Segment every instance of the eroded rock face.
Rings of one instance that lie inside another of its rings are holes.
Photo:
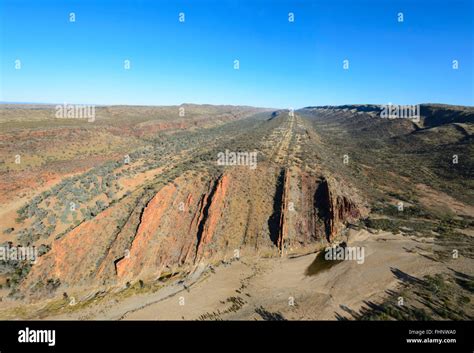
[[[160,233],[160,224],[164,221],[163,217],[173,205],[173,200],[176,196],[176,188],[173,184],[169,184],[161,189],[151,200],[144,209],[138,229],[129,251],[124,258],[116,262],[116,271],[119,279],[141,276],[155,275],[159,275],[159,269],[168,262],[167,256],[161,248],[171,242],[172,240]],[[174,246],[175,244],[168,244]]]
[[[196,260],[201,256],[206,257],[208,250],[205,246],[210,243],[215,232],[218,222],[222,217],[225,210],[224,203],[228,187],[229,187],[229,178],[227,175],[223,175],[215,182],[210,193],[206,196],[206,202],[204,207],[200,213],[200,223],[198,227],[197,238]]]
[[[289,169],[284,169],[281,173],[275,194],[275,198],[278,202],[279,206],[274,212],[279,221],[278,233],[271,238],[282,256],[285,250],[290,250],[296,247],[305,246],[323,239],[331,243],[335,238],[348,223],[355,222],[359,219],[366,216],[368,211],[363,205],[362,201],[356,192],[347,187],[342,185],[332,178],[318,177],[304,173],[293,174]],[[297,182],[292,182],[292,179],[297,179]]]
[[[324,230],[327,239],[330,243],[341,230],[347,222],[353,222],[362,217],[363,210],[351,197],[343,193],[342,189],[337,187],[337,183],[334,181],[331,182],[324,178],[321,181],[317,187],[314,199],[314,203],[318,216],[324,223]]]
[[[117,222],[127,217],[126,207],[117,204],[103,211],[93,219],[84,222],[62,237],[52,242],[51,250],[39,258],[21,286],[22,291],[32,290],[33,292],[38,291],[40,295],[43,288],[50,280],[59,280],[62,285],[81,285],[95,282],[97,272],[106,258],[111,244],[115,242],[118,233]]]
[[[62,285],[67,286],[114,284],[136,279],[155,280],[165,268],[195,262],[198,242],[198,226],[202,226],[204,243],[209,241],[219,220],[218,212],[222,214],[223,210],[219,205],[225,194],[225,188],[228,178],[224,177],[210,182],[199,177],[180,184],[169,183],[154,194],[146,193],[138,196],[138,203],[131,198],[114,205],[90,220],[83,223],[59,239],[53,242],[51,251],[38,260],[22,285],[24,290],[36,291],[35,284],[45,283],[49,280],[59,280]],[[210,205],[207,220],[199,223],[195,220],[204,219],[199,201],[213,202],[209,196],[210,186],[216,184],[215,198],[218,205]]]
[[[280,225],[280,231],[276,245],[281,255],[283,251],[284,242],[288,237],[289,228],[288,223],[286,220],[286,215],[289,211],[288,210],[288,206],[290,202],[290,174],[288,170],[285,170],[284,173],[282,192],[282,198],[283,200],[281,208]]]
[[[330,243],[348,222],[353,222],[364,215],[364,210],[356,194],[333,179],[320,178],[300,172],[282,169],[278,177],[270,173],[245,169],[227,171],[218,176],[205,178],[201,175],[180,177],[156,191],[149,190],[135,198],[130,197],[110,207],[91,220],[85,222],[53,243],[51,251],[41,257],[22,285],[24,289],[34,290],[38,282],[46,283],[50,279],[59,279],[63,286],[98,285],[112,285],[139,280],[152,281],[179,268],[189,272],[200,263],[212,263],[230,256],[237,249],[244,251],[271,251],[282,256],[295,249],[321,243],[322,238]],[[274,180],[274,193],[268,190],[268,178]]]
[[[212,180],[200,195],[194,190],[195,195],[189,192],[185,198],[182,190],[178,190],[174,184],[170,184],[164,187],[155,195],[144,209],[140,224],[128,254],[116,263],[117,274],[118,280],[131,280],[135,278],[150,279],[157,279],[166,267],[186,264],[193,264],[209,254],[205,246],[210,243],[224,211],[223,205],[229,181],[228,175],[223,175],[216,180]]]

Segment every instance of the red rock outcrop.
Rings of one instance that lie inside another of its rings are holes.
[[[317,188],[315,195],[315,206],[318,211],[317,213],[319,218],[324,222],[326,238],[330,243],[334,238],[342,229],[346,223],[355,221],[361,217],[364,212],[364,209],[361,204],[353,200],[353,198],[345,193],[340,185],[334,180],[330,181],[323,177]]]
[[[126,208],[121,205],[116,204],[102,212],[93,219],[84,222],[62,237],[52,242],[51,250],[47,253],[39,258],[24,281],[22,282],[21,287],[23,290],[32,289],[39,289],[50,280],[59,280],[62,285],[81,285],[90,283],[94,281],[98,266],[106,253],[109,246],[114,242],[118,232],[117,225],[117,220],[127,217]]]
[[[177,188],[173,183],[162,188],[150,201],[143,212],[139,226],[130,248],[129,254],[116,262],[117,278],[122,281],[138,278],[149,279],[157,279],[166,267],[172,267],[187,264],[192,264],[209,255],[209,251],[206,251],[206,245],[210,243],[215,233],[224,211],[224,203],[229,181],[228,175],[224,175],[215,180],[211,180],[208,184],[196,185],[188,190]]]
[[[277,180],[276,190],[273,196],[262,182],[262,174],[248,169],[234,169],[217,177],[205,175],[184,175],[155,191],[151,189],[127,198],[113,205],[92,219],[83,223],[53,243],[51,251],[39,259],[21,286],[32,289],[39,281],[45,283],[51,279],[59,279],[64,286],[101,285],[139,280],[152,281],[181,267],[181,271],[190,271],[200,262],[214,262],[232,255],[236,249],[245,247],[246,251],[277,250],[281,256],[293,248],[317,243],[324,237],[331,242],[348,222],[354,221],[363,215],[363,208],[356,194],[333,179],[318,180],[315,176],[282,170]],[[297,210],[289,207],[289,203],[298,203]],[[302,182],[296,182],[294,178],[300,178]],[[259,203],[254,204],[256,197]]]
[[[215,183],[211,192],[206,196],[205,207],[201,211],[200,218],[200,223],[198,227],[198,234],[197,232],[198,242],[196,252],[196,260],[201,256],[206,256],[204,249],[207,244],[209,244],[216,229],[217,223],[221,218],[224,211],[224,203],[229,183],[229,177],[226,175],[222,175]]]
[[[141,275],[145,272],[146,275],[159,275],[159,269],[166,260],[160,249],[162,242],[159,232],[160,226],[163,216],[169,209],[175,196],[176,188],[173,184],[169,184],[161,189],[152,199],[145,208],[142,216],[141,221],[129,252],[126,257],[116,263],[117,275],[119,279],[126,277],[135,277]]]

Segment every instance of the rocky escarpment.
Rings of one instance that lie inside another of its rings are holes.
[[[196,251],[194,261],[198,260],[202,257],[207,257],[211,255],[211,251],[208,247],[216,230],[219,220],[222,218],[224,210],[226,194],[229,186],[229,175],[223,175],[214,181],[210,192],[206,194],[205,201],[197,214],[199,215],[199,224],[197,232],[197,236]]]
[[[223,213],[223,204],[229,182],[229,176],[223,175],[215,180],[211,180],[205,189],[201,189],[201,193],[184,192],[172,184],[165,186],[153,197],[144,210],[141,221],[127,256],[117,262],[117,277],[122,280],[131,280],[135,278],[156,279],[168,268],[179,265],[196,263],[203,257],[210,257],[213,252],[206,248],[215,234]]]
[[[239,177],[230,173],[223,173],[217,176],[201,175],[183,175],[153,193],[152,189],[139,194],[129,196],[102,212],[93,219],[84,222],[58,240],[53,242],[51,250],[39,259],[21,285],[23,293],[30,290],[42,296],[42,288],[49,282],[60,282],[64,287],[98,285],[111,285],[140,279],[152,281],[167,273],[172,272],[179,268],[183,271],[190,271],[201,262],[215,262],[233,255],[235,250],[247,246],[256,250],[271,245],[264,233],[257,233],[258,226],[269,216],[263,211],[251,217],[253,204],[241,200],[249,194],[249,186],[237,180],[241,178],[248,180],[257,179],[257,172],[246,169]],[[264,191],[254,189],[253,194],[258,195]]]
[[[214,176],[203,174],[185,174],[155,190],[151,188],[124,198],[92,219],[84,222],[52,244],[51,251],[40,258],[22,284],[22,289],[43,295],[43,288],[52,281],[66,287],[104,285],[111,286],[139,280],[152,281],[176,272],[190,273],[200,264],[212,264],[234,256],[236,250],[243,254],[267,254],[284,256],[300,250],[310,251],[325,242],[332,242],[346,224],[364,216],[364,208],[357,194],[331,177],[325,178],[285,167],[275,175],[266,168],[257,170],[245,169],[233,169]],[[273,187],[273,193],[268,190]]]
[[[284,200],[281,205],[281,212],[279,228],[279,235],[277,239],[276,245],[281,255],[282,254],[284,245],[284,241],[288,238],[289,226],[286,215],[287,215],[289,207],[290,189],[290,174],[288,170],[285,170],[283,173],[282,199]]]
[[[368,214],[368,209],[364,206],[364,202],[356,191],[330,177],[318,176],[302,172],[293,172],[289,169],[283,169],[278,179],[275,195],[275,205],[279,205],[274,210],[269,226],[275,226],[276,219],[278,227],[274,230],[270,229],[272,240],[281,255],[298,248],[323,241],[332,242],[347,224],[354,222]]]
[[[343,194],[335,186],[335,184],[330,183],[327,179],[323,178],[317,188],[314,198],[314,204],[319,218],[324,224],[324,230],[327,241],[331,242],[341,229],[349,222],[353,222],[360,218],[363,212],[361,207],[357,205],[355,201],[348,196]]]

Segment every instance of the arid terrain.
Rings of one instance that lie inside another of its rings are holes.
[[[95,119],[56,118],[54,105],[0,105],[0,245],[5,248],[34,246],[38,253],[36,261],[0,260],[0,319],[225,320],[472,320],[474,316],[474,107],[421,104],[421,119],[382,119],[380,106],[362,105],[305,107],[294,111],[242,106],[184,105],[160,107],[134,106],[96,106]],[[362,261],[335,261],[324,258],[325,249],[334,246],[363,249]],[[219,155],[239,155],[221,164]]]

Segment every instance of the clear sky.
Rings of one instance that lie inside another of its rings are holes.
[[[473,26],[474,17],[473,0],[304,0],[182,0],[0,0],[1,40],[0,101],[17,102],[162,105],[187,103],[238,104],[280,108],[287,107],[297,108],[310,105],[370,103],[385,104],[390,102],[395,104],[440,103],[474,105]],[[294,12],[294,22],[288,22],[288,12]],[[240,70],[234,70],[234,60],[240,60]],[[124,69],[124,60],[130,60],[131,69]],[[75,22],[68,21],[70,12],[75,12]],[[185,22],[179,22],[179,12],[185,13]],[[349,60],[349,70],[343,68],[343,60]],[[453,60],[458,60],[459,69],[453,70]],[[403,12],[403,22],[398,22],[398,12]],[[16,59],[21,61],[21,69],[15,69]]]

